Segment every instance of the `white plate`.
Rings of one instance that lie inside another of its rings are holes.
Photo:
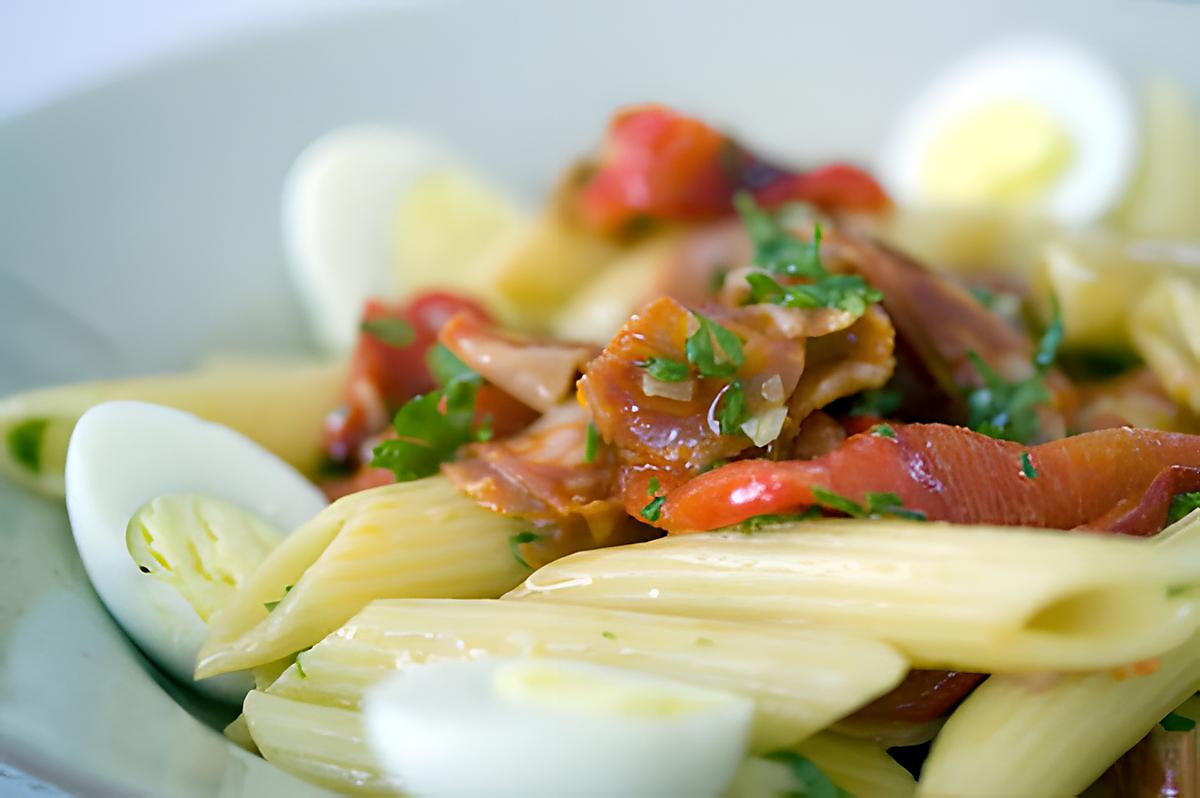
[[[1194,59],[1198,9],[1183,3],[1022,0],[999,5],[943,0],[919,3],[825,2],[499,2],[414,4],[232,45],[185,61],[167,63],[0,127],[0,393],[51,382],[186,366],[208,351],[290,352],[306,346],[296,303],[284,278],[278,234],[278,196],[285,169],[306,142],[335,125],[367,121],[416,124],[444,137],[502,184],[535,198],[569,159],[596,143],[610,109],[621,103],[655,98],[707,116],[772,152],[801,161],[839,154],[868,161],[899,104],[941,64],[994,36],[1037,29],[1077,36],[1126,68],[1156,66],[1200,88],[1200,63]],[[62,507],[0,483],[0,759],[87,795],[238,796],[305,795],[311,790],[238,750],[176,703],[99,606],[74,552]]]

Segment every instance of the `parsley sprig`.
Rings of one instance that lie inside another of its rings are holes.
[[[415,339],[415,332],[410,324],[403,319],[383,316],[365,319],[361,323],[361,331],[372,336],[390,346],[400,348],[410,345]]]
[[[695,366],[701,377],[727,378],[733,375],[744,364],[745,360],[741,339],[733,332],[698,312],[691,311],[699,325],[695,332],[686,339],[685,351],[688,362]]]
[[[687,364],[670,358],[651,356],[635,364],[644,369],[651,378],[664,382],[680,382],[690,377],[690,371]]]
[[[812,488],[813,495],[819,505],[843,513],[852,517],[878,519],[888,516],[921,521],[928,520],[924,512],[904,508],[901,498],[894,492],[866,492],[865,497],[865,505],[822,487],[817,486]]]
[[[764,759],[784,765],[788,768],[801,791],[788,791],[787,795],[802,795],[808,798],[855,798],[852,794],[835,785],[829,777],[815,764],[808,758],[793,750],[781,750],[764,754]]]
[[[768,272],[793,277],[809,278],[811,282],[792,285],[781,284],[766,273],[752,271],[746,278],[751,290],[750,304],[767,303],[796,308],[836,308],[860,317],[870,304],[882,300],[882,293],[868,285],[861,276],[829,273],[820,260],[821,227],[815,224],[811,242],[804,242],[792,235],[777,218],[761,208],[749,193],[740,192],[733,199],[755,249],[754,263]]]
[[[1037,408],[1050,402],[1051,396],[1044,379],[1055,360],[1063,334],[1061,315],[1055,302],[1053,320],[1040,340],[1033,358],[1034,374],[1025,380],[1010,382],[998,373],[974,351],[969,351],[967,355],[983,382],[983,386],[969,390],[965,396],[968,413],[967,427],[991,437],[1025,443],[1032,442],[1039,432]]]
[[[475,438],[472,432],[477,391],[482,383],[482,377],[465,365],[447,349],[439,344],[431,349],[427,357],[430,370],[441,387],[423,395],[415,397],[398,410],[393,420],[397,438],[384,441],[375,447],[372,465],[392,470],[398,481],[410,481],[434,474],[442,463],[452,459],[459,447]],[[488,437],[489,424],[481,428],[484,437]]]
[[[1200,492],[1188,492],[1174,495],[1170,504],[1167,521],[1168,525],[1173,524],[1181,520],[1197,508],[1200,508]]]

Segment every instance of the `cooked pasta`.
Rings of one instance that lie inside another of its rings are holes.
[[[1200,298],[1200,287],[1194,281],[1181,277],[1164,277],[1153,283],[1131,312],[1130,332],[1136,349],[1154,371],[1171,397],[1195,412],[1200,412],[1200,328],[1194,310]]]
[[[324,416],[335,407],[345,369],[342,365],[296,365],[262,363],[218,366],[184,374],[76,384],[21,393],[0,400],[0,439],[6,444],[0,454],[0,473],[43,494],[60,497],[64,495],[63,474],[68,440],[76,421],[87,409],[99,403],[119,399],[147,401],[179,408],[238,430],[302,470],[313,473],[321,458],[321,433]]]
[[[570,606],[541,606],[516,601],[377,600],[302,656],[302,670],[293,667],[268,688],[268,693],[313,703],[356,709],[366,687],[396,670],[427,662],[486,657],[544,656],[571,659],[630,668],[747,695],[758,703],[755,737],[758,750],[769,750],[803,739],[892,688],[906,672],[906,663],[886,645],[836,633],[661,616]]]
[[[197,678],[255,667],[307,648],[338,627],[373,599],[398,596],[494,597],[517,584],[530,571],[512,555],[510,539],[527,527],[520,521],[490,513],[456,491],[443,477],[435,477],[358,492],[333,504],[283,541],[210,623],[210,633],[198,657]]]
[[[1151,544],[1135,540],[1002,529],[956,528],[951,525],[846,521],[794,525],[751,534],[734,532],[674,537],[642,544],[572,555],[536,571],[509,599],[557,602],[734,620],[770,620],[830,626],[893,643],[918,666],[999,672],[1101,669],[1160,654],[1185,640],[1197,626],[1195,597],[1167,589],[1200,582],[1200,558],[1160,556]]]
[[[873,798],[909,798],[915,794],[916,784],[911,774],[900,765],[879,745],[847,738],[834,733],[824,733],[811,736],[792,750],[821,769],[834,785],[852,795]],[[809,785],[802,783],[790,767],[789,750],[774,758],[750,757],[743,764],[726,798],[777,798],[782,795],[807,795]]]
[[[1098,777],[1119,755],[1130,748],[1174,708],[1200,688],[1200,637],[1194,637],[1145,668],[1153,673],[1132,675],[1126,671],[1065,675],[1051,686],[1037,685],[1017,677],[992,676],[953,713],[936,739],[923,769],[918,794],[926,798],[1016,795],[1044,798],[1076,795]]]

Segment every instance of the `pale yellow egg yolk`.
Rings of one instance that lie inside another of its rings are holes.
[[[1042,108],[1026,101],[1012,100],[985,105],[956,120],[933,139],[921,163],[920,186],[927,199],[936,203],[1021,205],[1037,203],[1069,167],[1073,159],[1073,142],[1065,128]]]

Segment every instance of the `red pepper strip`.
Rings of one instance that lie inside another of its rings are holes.
[[[870,175],[852,166],[838,164],[800,174],[781,169],[753,155],[734,140],[698,120],[657,104],[627,108],[612,117],[598,169],[578,195],[578,212],[588,227],[605,234],[619,233],[640,218],[689,222],[709,220],[733,214],[732,197],[738,190],[749,190],[769,208],[789,201],[805,201],[829,210],[880,211],[888,205],[887,195]]]
[[[1031,447],[995,439],[961,428],[937,424],[896,426],[894,437],[858,434],[830,454],[808,461],[744,460],[715,469],[669,492],[660,524],[673,533],[713,529],[736,524],[755,515],[793,513],[817,503],[812,488],[823,488],[863,504],[868,492],[896,493],[906,509],[922,511],[930,520],[1069,529],[1096,523],[1125,502],[1139,503],[1161,472],[1174,466],[1200,468],[1200,436],[1141,429],[1121,428],[1092,432]]]

